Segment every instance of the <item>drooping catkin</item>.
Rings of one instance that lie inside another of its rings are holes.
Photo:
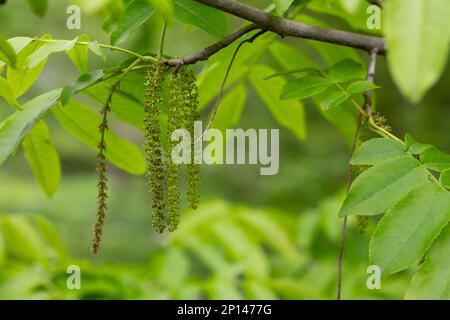
[[[165,170],[162,158],[162,154],[160,136],[160,124],[159,122],[162,85],[164,81],[164,76],[165,66],[160,62],[156,62],[148,69],[146,87],[144,109],[145,114],[144,123],[145,140],[144,149],[147,166],[147,175],[148,183],[152,197],[152,209],[153,207],[152,222],[156,231],[162,233],[165,228]]]
[[[187,103],[186,109],[188,122],[188,130],[189,130],[192,142],[191,147],[191,162],[187,165],[188,181],[188,188],[187,193],[189,204],[192,209],[197,209],[200,199],[200,164],[196,163],[195,159],[202,156],[201,153],[202,152],[201,148],[195,148],[196,144],[201,143],[196,140],[202,139],[194,136],[194,123],[198,118],[198,114],[197,112],[199,104],[199,100],[198,89],[195,77],[192,71],[189,71],[186,76],[186,84],[188,88],[186,92],[187,98]]]
[[[108,188],[107,185],[108,177],[107,179],[106,156],[107,151],[106,138],[106,134],[108,130],[108,115],[112,101],[113,95],[120,85],[120,81],[117,81],[112,87],[104,106],[101,111],[102,121],[98,128],[100,133],[100,140],[98,146],[97,161],[98,181],[97,186],[98,190],[97,201],[97,210],[96,221],[94,227],[92,243],[92,254],[97,255],[99,250],[103,232],[103,229],[107,211],[107,206],[106,202],[108,197],[107,192]]]

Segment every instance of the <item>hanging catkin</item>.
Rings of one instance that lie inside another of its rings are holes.
[[[153,210],[152,219],[153,225],[156,231],[162,233],[165,228],[165,201],[164,197],[165,191],[165,170],[162,158],[162,154],[160,136],[160,109],[162,85],[164,81],[164,65],[158,61],[152,65],[147,72],[147,78],[144,108],[145,114],[144,122],[145,140],[144,149],[147,166],[147,175],[150,192],[152,196],[152,206]]]

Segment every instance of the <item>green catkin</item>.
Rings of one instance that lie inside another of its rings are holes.
[[[367,229],[369,222],[369,218],[368,216],[364,216],[358,215],[357,217],[357,221],[358,229],[361,235],[362,234],[366,234]]]
[[[200,137],[194,137],[194,123],[198,118],[197,109],[198,111],[199,101],[198,88],[196,84],[196,80],[194,75],[191,70],[186,77],[186,83],[188,87],[186,100],[188,104],[186,112],[188,113],[187,118],[189,121],[188,129],[190,133],[192,142],[191,149],[191,162],[187,165],[188,181],[188,188],[187,193],[189,205],[193,209],[197,209],[200,201],[200,164],[196,164],[194,160],[196,157],[201,157],[201,154],[195,154],[198,153],[202,153],[201,148],[195,149],[196,140]]]
[[[110,111],[110,107],[112,102],[112,98],[115,92],[120,87],[120,81],[113,85],[113,86],[105,104],[105,105],[101,111],[102,121],[99,127],[100,137],[100,141],[97,147],[98,148],[97,161],[98,181],[97,186],[98,190],[97,201],[97,210],[96,221],[94,227],[92,243],[92,254],[97,255],[99,250],[103,232],[103,229],[107,211],[107,206],[106,202],[108,197],[107,192],[107,181],[108,181],[106,169],[106,156],[107,148],[105,138],[108,127],[108,120],[107,116]]]
[[[154,227],[157,232],[162,233],[165,228],[165,172],[161,148],[159,119],[160,117],[160,104],[162,100],[161,95],[162,85],[164,81],[164,74],[165,68],[162,62],[156,62],[151,66],[147,72],[147,77],[144,110],[145,111],[144,126],[145,138],[144,149],[147,166],[147,176],[149,188],[152,196],[152,209],[153,207],[152,222]]]

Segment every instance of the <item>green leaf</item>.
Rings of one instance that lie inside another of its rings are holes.
[[[172,17],[174,9],[173,1],[171,0],[148,0],[149,3],[160,12],[161,12],[166,20],[170,20]]]
[[[72,100],[63,108],[59,106],[52,109],[54,115],[60,124],[68,131],[78,138],[96,152],[100,137],[98,130],[98,126],[101,122],[101,118],[84,105],[76,101]],[[118,136],[108,129],[105,136],[107,149],[106,158],[114,165],[132,174],[139,175],[145,173],[145,162],[142,153],[137,146]]]
[[[439,299],[450,300],[450,254],[450,226],[446,226],[434,243],[426,257],[424,262],[419,270],[413,278],[411,283],[405,295],[405,299],[417,300],[432,299],[436,300]]]
[[[0,230],[4,240],[8,254],[22,261],[36,263],[34,262],[39,262],[43,264],[47,264],[47,258],[45,254],[45,245],[36,229],[32,225],[25,215],[9,215],[0,217]]]
[[[319,103],[322,109],[324,110],[328,110],[338,106],[346,101],[350,96],[348,93],[340,91],[332,91],[330,92],[326,91],[326,92],[320,95],[319,98]]]
[[[70,58],[81,74],[82,73],[87,73],[88,71],[88,61],[89,47],[85,45],[81,45],[75,44],[73,48],[65,53],[67,53],[67,54]],[[89,42],[89,36],[86,34],[82,34],[84,35],[79,36],[77,42]]]
[[[140,130],[143,130],[143,123],[144,115],[143,104],[137,98],[126,92],[120,89],[115,92],[110,108],[113,114],[119,119],[124,122],[132,125]],[[104,104],[111,90],[102,84],[98,84],[83,91],[83,93],[99,102],[99,103]],[[124,87],[123,83],[121,87]]]
[[[441,151],[437,147],[431,146],[420,153],[420,160],[423,165],[428,168],[432,170],[438,171],[442,171],[446,170],[450,168],[450,155]]]
[[[133,0],[126,8],[121,19],[114,28],[111,34],[111,44],[116,45],[121,43],[127,40],[130,34],[144,23],[155,13],[156,9],[151,6],[146,0]]]
[[[407,133],[405,136],[405,146],[406,150],[410,152],[411,154],[418,155],[427,149],[433,147],[433,146],[429,144],[425,144],[419,143],[413,138],[411,134]]]
[[[295,80],[287,82],[283,87],[281,91],[281,100],[294,99],[304,99],[318,94],[324,91],[329,88],[332,84],[326,79],[322,77],[314,76],[308,76]]]
[[[16,150],[24,138],[47,111],[60,97],[61,89],[56,89],[39,96],[29,101],[23,105],[21,111],[17,111],[3,121],[0,125],[0,165]]]
[[[84,89],[90,86],[103,77],[103,70],[99,69],[87,74],[83,74],[79,77],[77,81],[72,84],[65,87],[64,88],[61,95],[61,102],[64,107],[73,96],[76,92]]]
[[[32,10],[34,14],[41,18],[43,18],[46,14],[48,6],[48,0],[28,0],[29,5],[30,5]]]
[[[366,92],[367,91],[376,89],[381,88],[372,82],[365,80],[361,80],[352,83],[347,87],[346,91],[350,94],[352,95]]]
[[[405,155],[404,149],[404,145],[400,142],[391,139],[381,138],[376,138],[368,141],[362,144],[355,152],[350,162],[353,165],[374,165],[400,157]]]
[[[8,82],[4,78],[0,77],[0,97],[2,97],[11,105],[17,109],[20,109],[20,106],[15,97],[13,90]]]
[[[443,72],[447,61],[450,37],[450,29],[448,25],[448,18],[450,14],[450,2],[438,0],[417,0],[409,1],[407,6],[403,0],[386,1],[385,12],[385,24],[384,31],[388,46],[388,62],[390,70],[396,83],[404,95],[413,102],[419,102],[432,85],[439,79]]]
[[[97,41],[92,41],[94,42],[89,42],[88,45],[89,50],[90,50],[95,54],[100,57],[103,61],[106,61],[106,56],[100,46]]]
[[[41,119],[25,138],[22,144],[25,156],[32,170],[36,180],[42,188],[49,198],[54,194],[60,182],[61,176],[61,166],[59,156],[50,139],[50,132],[45,122]]]
[[[405,269],[419,261],[429,248],[442,229],[446,226],[450,218],[450,193],[442,189],[430,181],[413,190],[397,203],[395,207],[388,211],[379,223],[373,235],[370,243],[369,252],[371,264],[377,265],[381,268],[383,276],[387,276]]]
[[[35,67],[31,69],[27,68],[27,61],[28,57],[39,49],[44,43],[38,42],[31,42],[24,48],[20,52],[17,57],[17,70],[9,68],[7,74],[7,79],[11,86],[13,90],[16,97],[20,97],[22,95],[35,83],[39,76],[42,72],[46,64],[46,60],[43,61]],[[42,38],[44,39],[50,39],[51,37],[47,35]]]
[[[276,9],[277,15],[281,16],[285,15],[284,14],[289,8],[294,1],[295,0],[273,0]]]
[[[441,173],[439,181],[442,186],[448,189],[450,189],[450,169],[446,169]]]
[[[352,215],[376,215],[381,214],[392,208],[395,204],[413,189],[428,180],[428,172],[425,168],[421,167],[419,162],[409,155],[405,156],[383,162],[369,169],[357,177],[352,185],[341,209],[339,215],[341,217]]]
[[[194,1],[188,0],[174,0],[174,19],[180,23],[194,26],[202,29],[212,35],[219,38],[225,37],[228,34],[227,27],[226,17],[223,12]]]
[[[352,80],[359,79],[363,79],[365,76],[365,71],[362,64],[358,63],[353,60],[349,59],[345,59],[337,63],[329,68],[326,72],[330,79],[335,82],[340,83],[346,82]]]
[[[306,124],[303,104],[297,101],[281,101],[277,98],[278,94],[285,84],[285,80],[281,78],[273,78],[269,80],[263,80],[275,72],[273,69],[267,66],[259,65],[253,68],[249,78],[252,86],[269,109],[277,122],[288,129],[298,138],[302,140],[306,137]]]
[[[0,37],[0,60],[4,62],[13,68],[17,67],[16,66],[17,57],[15,52],[11,44],[2,37]]]
[[[30,43],[33,39],[28,37],[15,37],[13,38],[7,40],[7,41],[11,46],[14,50],[16,55]],[[2,68],[5,64],[5,63],[0,57],[0,74],[2,70]],[[1,57],[1,53],[0,55]]]
[[[242,84],[240,84],[234,88],[225,96],[220,104],[213,122],[212,127],[225,131],[227,129],[232,128],[238,123],[240,119],[246,102],[247,96],[247,92],[245,86]]]
[[[77,41],[77,38],[70,41],[65,40],[56,42],[47,43],[43,43],[42,46],[29,56],[26,63],[27,68],[31,69],[35,67],[47,59],[50,54],[66,51],[70,51],[75,45]]]

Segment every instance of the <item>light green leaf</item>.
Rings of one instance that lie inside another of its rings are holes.
[[[442,171],[450,169],[450,155],[441,151],[441,150],[433,146],[428,148],[427,148],[420,153],[420,160],[423,165],[432,170],[438,171]]]
[[[358,79],[364,79],[366,70],[365,72],[363,65],[354,61],[350,59],[345,59],[328,68],[326,72],[332,81],[339,83],[347,82],[348,81]]]
[[[32,10],[34,14],[41,18],[43,18],[46,14],[48,7],[48,0],[28,0],[29,5],[30,5]]]
[[[391,139],[381,138],[376,138],[368,141],[362,144],[355,152],[350,162],[353,165],[374,165],[390,160],[400,157],[405,155],[404,149],[404,145],[400,142]]]
[[[147,0],[132,0],[126,8],[121,19],[118,23],[114,28],[111,34],[111,44],[116,45],[121,43],[127,40],[130,34],[144,23],[155,13],[156,9],[151,6]]]
[[[82,73],[87,73],[88,71],[88,58],[89,50],[88,46],[75,44],[73,48],[65,53],[67,53],[67,54],[70,58],[81,74]],[[84,35],[79,36],[77,42],[89,42],[89,36],[86,34],[82,34]]]
[[[96,70],[90,73],[83,74],[79,77],[77,81],[72,84],[65,87],[64,88],[61,95],[61,102],[64,107],[73,96],[76,92],[84,89],[90,86],[103,77],[103,70]]]
[[[308,76],[295,80],[287,82],[283,87],[281,91],[281,100],[294,99],[304,99],[318,94],[326,90],[332,85],[330,81],[322,77],[314,76]]]
[[[289,8],[294,1],[295,0],[273,0],[276,9],[277,15],[281,16],[285,15],[284,14]]]
[[[450,189],[450,169],[447,169],[443,171],[440,176],[440,180],[439,181],[442,186],[448,189]]]
[[[43,70],[46,63],[46,59],[38,65],[32,69],[28,69],[26,65],[28,57],[38,50],[44,43],[38,42],[31,42],[25,47],[20,52],[17,57],[17,70],[9,68],[7,74],[7,79],[11,86],[13,90],[16,97],[19,97],[25,93],[36,81]],[[47,35],[42,37],[44,39],[49,39],[52,37]]]
[[[99,45],[97,41],[92,41],[94,42],[89,42],[88,45],[89,50],[90,50],[95,54],[100,57],[103,61],[106,61],[106,56],[103,51]]]
[[[33,172],[35,178],[49,198],[52,196],[56,190],[60,182],[61,176],[61,166],[59,156],[50,139],[50,132],[44,120],[40,120],[25,138],[22,144],[25,156]]]
[[[428,90],[441,76],[447,61],[450,38],[450,30],[448,22],[450,15],[450,2],[439,0],[410,0],[406,6],[403,0],[386,1],[385,12],[385,24],[384,31],[388,46],[388,62],[390,70],[396,83],[404,95],[413,102],[419,102]]]
[[[220,11],[197,2],[189,0],[174,0],[174,18],[177,22],[194,26],[202,29],[212,35],[219,38],[225,37],[228,33],[227,28],[226,16]]]
[[[405,295],[405,299],[418,300],[432,299],[437,300],[437,299],[450,300],[450,254],[450,226],[447,226],[441,233],[434,243],[426,257],[424,262],[419,270],[413,278],[411,283]]]
[[[405,136],[405,146],[406,150],[412,154],[417,155],[421,153],[427,149],[434,146],[431,146],[433,145],[419,143],[413,138],[411,134],[407,133]]]
[[[148,0],[149,3],[155,8],[159,10],[163,15],[166,20],[170,20],[173,14],[174,8],[173,1],[171,0]]]
[[[2,97],[11,105],[17,109],[20,109],[20,106],[15,97],[13,90],[8,82],[4,78],[0,77],[0,97]]]
[[[367,91],[376,89],[381,88],[372,82],[365,80],[361,80],[352,83],[347,87],[346,91],[350,94],[352,95],[366,92]]]
[[[430,181],[413,190],[397,203],[395,207],[388,211],[379,223],[373,235],[370,243],[369,252],[371,264],[378,265],[381,269],[384,277],[408,268],[418,261],[424,255],[440,232],[447,224],[450,218],[450,193],[442,189]]]
[[[425,168],[421,167],[419,161],[408,155],[383,162],[369,169],[357,177],[352,185],[341,209],[339,215],[341,217],[352,215],[376,215],[381,214],[392,208],[395,204],[413,189],[428,180],[428,172]]]
[[[4,240],[8,254],[20,260],[27,262],[38,262],[45,265],[47,262],[47,258],[45,254],[45,245],[36,229],[32,225],[24,215],[9,215],[0,217],[0,230]]]
[[[327,91],[325,92],[319,96],[319,103],[322,109],[324,110],[328,110],[338,106],[346,101],[350,96],[349,94],[341,91],[333,91],[329,92]]]
[[[29,101],[23,105],[21,111],[17,111],[12,115],[5,119],[0,125],[0,165],[16,150],[24,138],[47,111],[60,97],[61,89],[56,89],[39,96]]]
[[[306,124],[303,104],[298,101],[280,101],[277,97],[281,89],[286,83],[284,79],[280,78],[273,78],[269,80],[263,80],[275,72],[273,69],[267,66],[259,65],[253,68],[249,78],[252,86],[269,109],[277,122],[288,129],[298,138],[302,140],[306,137]]]
[[[97,150],[97,146],[101,135],[98,131],[98,126],[101,122],[101,118],[84,105],[76,101],[72,100],[63,108],[59,106],[52,109],[54,115],[58,121],[64,128],[82,141],[93,150]],[[144,173],[145,169],[145,162],[142,153],[137,146],[118,136],[108,129],[105,137],[107,150],[105,158],[118,167],[132,174],[140,175]]]
[[[247,92],[245,86],[242,84],[240,84],[234,88],[225,96],[220,104],[213,122],[212,127],[222,130],[233,128],[239,121],[241,117],[246,101],[247,97]]]
[[[17,57],[15,52],[11,44],[2,37],[0,37],[0,61],[4,62],[13,68],[17,67],[16,66]]]
[[[15,51],[16,55],[32,41],[34,39],[27,37],[15,37],[7,40],[7,41]],[[1,73],[3,66],[4,68],[5,63],[3,60],[2,62],[0,57],[0,73]],[[1,53],[0,55],[1,57]]]
[[[26,67],[30,69],[34,68],[42,62],[46,60],[50,54],[66,51],[70,51],[74,47],[76,42],[77,42],[77,38],[70,41],[65,40],[56,42],[47,43],[43,43],[42,46],[27,58]]]

